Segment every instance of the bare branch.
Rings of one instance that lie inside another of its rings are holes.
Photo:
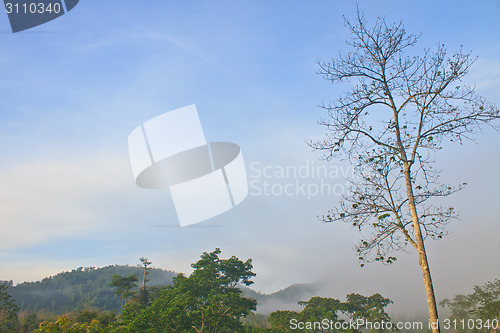
[[[423,237],[440,238],[445,235],[444,228],[448,222],[457,217],[453,208],[434,207],[436,198],[450,195],[462,189],[465,184],[451,186],[439,183],[439,172],[433,171],[431,167],[433,160],[422,157],[440,149],[443,138],[460,141],[468,138],[484,125],[494,126],[493,122],[500,118],[499,110],[476,94],[473,88],[463,85],[462,80],[476,60],[468,53],[464,53],[460,50],[449,57],[444,45],[439,44],[434,52],[426,49],[419,58],[405,55],[406,50],[415,45],[419,36],[407,33],[402,23],[390,25],[380,18],[371,29],[359,9],[353,24],[345,18],[345,25],[353,37],[348,43],[354,50],[329,62],[318,61],[318,74],[333,83],[356,81],[349,91],[330,105],[321,105],[329,117],[318,122],[327,129],[326,140],[309,143],[314,149],[324,151],[327,159],[342,157],[349,159],[353,165],[357,178],[350,181],[350,193],[344,196],[339,206],[323,216],[322,221],[348,223],[361,230],[368,226],[374,233],[356,247],[364,263],[373,251],[374,258],[386,262],[388,253],[393,250],[404,250],[406,243],[418,249],[413,221],[417,218]],[[412,215],[413,205],[422,211],[416,217]]]

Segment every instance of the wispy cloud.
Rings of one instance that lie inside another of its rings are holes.
[[[97,208],[95,199],[111,192],[117,193],[126,187],[128,178],[127,169],[116,156],[108,156],[96,154],[76,157],[71,160],[45,160],[12,166],[6,169],[0,170],[0,177],[2,181],[2,186],[0,190],[0,218],[2,222],[2,232],[0,236],[0,249],[9,249],[42,243],[54,239],[71,235],[80,235],[103,228],[106,224],[106,213]]]
[[[500,101],[500,93],[498,93],[498,88],[500,85],[500,59],[488,58],[480,58],[476,62],[471,69],[470,77],[467,78],[467,81],[473,82],[476,86],[478,90],[483,90],[494,93],[493,98]]]

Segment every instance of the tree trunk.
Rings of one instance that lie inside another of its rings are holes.
[[[411,215],[415,233],[415,239],[417,246],[419,260],[419,264],[422,270],[424,286],[426,291],[430,320],[429,324],[433,333],[438,333],[440,332],[436,302],[433,285],[425,248],[415,204],[414,200],[413,189],[411,181],[411,177],[409,167],[406,162],[404,168],[406,187],[408,198],[408,203]]]

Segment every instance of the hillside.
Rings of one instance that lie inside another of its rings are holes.
[[[255,291],[249,288],[241,288],[245,297],[253,298],[257,300],[257,312],[261,314],[268,314],[277,310],[300,310],[303,308],[297,303],[300,301],[306,301],[315,296],[319,296],[318,289],[315,284],[295,284],[271,294],[263,294]]]
[[[114,294],[114,288],[109,285],[114,273],[122,276],[135,275],[141,280],[142,276],[142,267],[113,265],[100,268],[80,268],[67,272],[63,272],[36,282],[26,282],[13,286],[11,282],[2,282],[9,285],[9,292],[12,296],[21,310],[27,310],[36,311],[44,309],[57,315],[88,308],[119,312],[123,303],[121,299]],[[316,287],[312,284],[296,284],[271,294],[263,294],[246,287],[241,288],[244,296],[256,299],[258,303],[257,313],[267,314],[278,309],[292,309],[297,310],[302,308],[296,304],[301,300],[307,300],[311,297],[316,295]],[[148,269],[148,286],[170,285],[176,273],[171,271],[156,268]]]
[[[63,314],[75,310],[80,310],[86,308],[93,308],[117,312],[120,311],[123,301],[114,294],[114,288],[109,285],[114,273],[122,276],[135,275],[141,280],[142,276],[142,268],[140,267],[114,265],[101,268],[80,268],[67,272],[63,272],[36,282],[25,282],[14,286],[9,281],[9,292],[12,296],[21,310],[29,310],[34,311],[45,309],[55,314]],[[148,270],[148,286],[169,285],[176,273],[165,270],[152,268]]]

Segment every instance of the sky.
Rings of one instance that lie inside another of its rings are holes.
[[[36,281],[59,272],[87,266],[100,267],[113,264],[138,264],[140,256],[149,258],[156,267],[187,273],[202,252],[221,248],[223,257],[253,258],[256,290],[269,293],[295,283],[322,282],[329,296],[343,298],[349,292],[382,293],[409,314],[426,311],[425,295],[415,252],[400,255],[398,261],[389,267],[376,263],[360,268],[353,247],[361,235],[346,225],[321,223],[317,217],[336,205],[352,169],[344,160],[321,161],[321,153],[311,151],[305,140],[322,139],[325,130],[316,123],[324,114],[317,105],[335,100],[347,87],[332,85],[317,75],[317,59],[328,61],[347,49],[343,16],[353,18],[356,6],[355,1],[182,1],[82,0],[72,11],[39,27],[13,34],[6,14],[0,16],[0,280]],[[248,198],[234,209],[192,227],[180,228],[169,190],[146,190],[135,185],[129,161],[127,138],[133,129],[155,116],[191,104],[196,104],[207,141],[230,141],[240,145],[251,186]],[[444,202],[454,204],[462,218],[448,227],[451,234],[442,240],[426,242],[438,300],[473,291],[472,287],[500,277],[500,215],[499,196],[500,134],[487,128],[472,142],[446,144],[435,160],[444,181],[454,183],[468,182],[469,186]],[[491,0],[474,3],[467,1],[362,1],[358,2],[370,23],[380,16],[391,22],[403,22],[408,32],[421,34],[415,53],[444,42],[450,52],[462,47],[478,57],[465,82],[476,85],[477,93],[500,106],[500,21],[500,2]],[[289,183],[295,189],[312,184],[330,184],[330,192],[288,195],[264,192],[265,181],[277,188]],[[330,171],[326,177],[313,176],[312,171],[323,165]],[[304,176],[280,175],[280,169],[305,171]]]

